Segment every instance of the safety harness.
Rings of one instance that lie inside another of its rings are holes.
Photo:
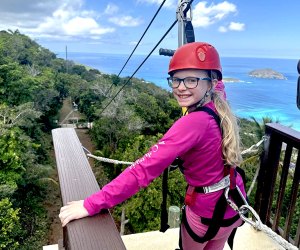
[[[185,207],[184,205],[182,209],[182,222],[191,238],[196,242],[203,243],[210,240],[215,237],[221,227],[228,227],[235,223],[240,218],[239,213],[233,217],[228,219],[223,219],[229,202],[234,202],[239,207],[247,203],[246,199],[243,196],[236,184],[237,171],[242,177],[245,186],[245,174],[242,168],[230,166],[224,163],[224,177],[218,182],[212,185],[204,187],[194,187],[190,185],[187,186],[185,201],[186,206],[194,203],[197,193],[208,193],[225,190],[217,202],[213,214],[212,218],[201,218],[201,223],[208,226],[208,230],[203,237],[198,236],[191,228],[187,221]],[[179,158],[177,158],[169,169],[165,169],[163,176],[163,197],[161,217],[161,232],[165,232],[169,227],[167,223],[167,216],[166,201],[168,189],[167,181],[168,177],[168,172],[174,170],[178,166],[182,173],[184,172],[183,161]],[[221,130],[220,120],[219,116],[211,109],[207,107],[198,107],[191,112],[200,111],[204,111],[213,117]],[[228,240],[228,244],[232,250],[233,240],[236,230],[234,230]],[[182,250],[181,231],[179,245]]]

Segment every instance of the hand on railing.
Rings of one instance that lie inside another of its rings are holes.
[[[68,202],[67,205],[63,206],[60,210],[59,219],[60,217],[61,222],[63,227],[68,223],[73,220],[83,218],[89,216],[88,212],[85,208],[83,204],[85,202],[82,200],[78,200],[80,201],[76,201]]]

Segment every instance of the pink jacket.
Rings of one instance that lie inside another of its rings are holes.
[[[127,199],[136,193],[142,188],[146,187],[168,167],[178,155],[184,162],[184,173],[187,183],[194,186],[209,186],[221,180],[224,176],[223,172],[224,168],[222,157],[221,144],[221,135],[219,127],[213,118],[205,112],[194,112],[178,119],[162,138],[142,157],[133,164],[127,168],[117,177],[108,184],[103,187],[100,191],[90,196],[84,200],[84,206],[90,215],[96,214],[102,209],[109,209]],[[196,201],[194,205],[190,207],[193,212],[202,217],[211,218],[216,203],[223,191],[220,191],[208,194],[197,194]],[[228,206],[225,216],[225,218],[233,217],[236,213]],[[237,184],[245,195],[242,179],[238,174],[237,180]],[[206,106],[215,110],[213,102],[209,102]]]

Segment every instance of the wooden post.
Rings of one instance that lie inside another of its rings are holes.
[[[168,224],[170,227],[171,228],[178,228],[180,224],[180,208],[177,206],[171,206],[169,207],[168,216]]]
[[[125,208],[122,208],[121,221],[120,231],[120,235],[124,235],[125,227],[125,226],[129,221],[129,219],[126,220],[125,217]]]

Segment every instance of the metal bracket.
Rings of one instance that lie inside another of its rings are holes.
[[[194,0],[178,0],[178,5],[176,13],[176,17],[178,22],[178,47],[180,47],[184,44],[195,41],[195,39],[193,27],[191,22],[192,18],[191,4]],[[159,48],[159,55],[172,56],[173,56],[175,50],[161,48],[160,50]]]

